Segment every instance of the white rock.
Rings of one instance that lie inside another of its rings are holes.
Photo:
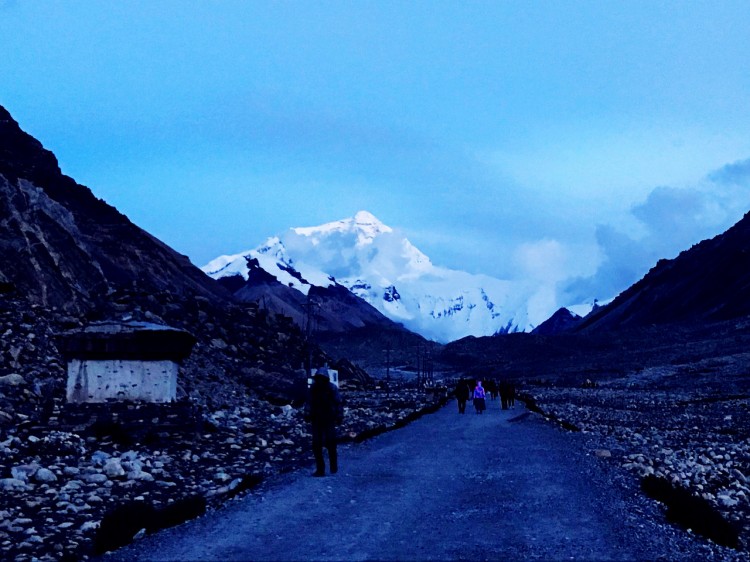
[[[137,452],[131,450],[124,453],[119,457],[123,461],[133,461],[137,460],[138,455]]]
[[[80,478],[85,482],[90,483],[100,484],[106,482],[108,479],[106,475],[97,473],[95,474],[90,474],[84,475]]]
[[[50,470],[46,468],[41,468],[34,474],[34,479],[39,482],[53,482],[57,481],[57,476]]]
[[[99,528],[100,522],[88,521],[84,523],[80,526],[80,531],[85,532],[91,531]]]
[[[114,458],[110,458],[105,464],[103,468],[104,473],[108,478],[119,477],[125,475],[125,471],[119,459]]]
[[[142,471],[132,471],[127,473],[128,480],[149,481],[154,481],[154,477],[150,473]]]
[[[225,482],[231,479],[231,478],[226,472],[220,471],[215,474],[214,479],[217,481],[221,482]]]
[[[721,494],[716,497],[722,505],[726,507],[732,507],[736,506],[739,502],[737,500],[726,494]]]
[[[138,540],[143,538],[144,537],[146,533],[146,529],[144,528],[140,530],[134,535],[133,540]]]
[[[17,386],[22,385],[26,383],[24,377],[17,373],[13,373],[0,377],[0,386]]]
[[[26,483],[22,480],[14,478],[4,478],[0,480],[0,489],[5,490],[23,490],[27,488]]]
[[[26,482],[36,473],[40,466],[33,464],[27,464],[16,466],[11,468],[11,476],[16,479]]]
[[[91,458],[91,462],[98,466],[102,466],[110,459],[111,455],[103,451],[97,451],[92,454]]]
[[[121,464],[124,470],[128,472],[139,472],[143,469],[143,465],[140,461],[134,460],[129,461],[123,461]]]

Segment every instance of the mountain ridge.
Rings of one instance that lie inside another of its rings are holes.
[[[334,362],[320,348],[307,342],[302,332],[284,318],[234,300],[230,292],[191,263],[189,259],[131,222],[128,218],[61,171],[54,154],[23,130],[5,108],[0,106],[0,308],[12,317],[8,326],[46,325],[33,345],[9,348],[10,343],[0,340],[0,376],[14,373],[21,361],[35,365],[31,382],[50,389],[47,395],[58,401],[64,399],[64,376],[61,359],[51,334],[84,327],[95,321],[146,321],[187,330],[198,339],[190,357],[184,361],[178,396],[208,407],[222,403],[237,403],[238,397],[255,396],[285,404],[300,398],[297,383],[304,378],[303,364],[311,357],[316,365]],[[5,387],[0,396],[0,411],[23,411],[31,399],[20,391],[12,393]],[[342,381],[351,375],[362,381],[368,380],[364,373],[341,370]],[[40,410],[23,415],[40,416]]]
[[[676,258],[659,260],[646,275],[619,295],[610,303],[593,312],[582,320],[575,330],[584,332],[594,330],[613,329],[658,324],[693,322],[713,322],[729,320],[750,314],[750,213],[746,213],[738,222],[723,233],[701,242],[682,252]]]
[[[354,217],[323,224],[319,226],[290,228],[284,234],[268,238],[265,243],[239,254],[219,256],[201,268],[215,279],[237,275],[248,278],[247,259],[254,259],[266,271],[285,284],[305,294],[314,286],[324,287],[336,284],[342,285],[390,319],[423,336],[438,342],[452,341],[468,335],[486,335],[519,331],[534,328],[529,321],[525,288],[512,282],[435,266],[428,257],[396,230],[384,224],[368,211],[359,211]]]
[[[6,218],[0,223],[0,253],[4,259],[0,280],[15,286],[22,287],[36,303],[79,311],[97,303],[105,302],[112,288],[126,286],[139,290],[157,292],[167,290],[225,301],[230,297],[219,285],[204,276],[188,259],[131,222],[127,217],[94,195],[90,189],[77,183],[60,170],[56,157],[38,141],[23,131],[7,110],[0,106],[0,215]],[[162,264],[147,276],[142,275],[141,264],[145,261]]]

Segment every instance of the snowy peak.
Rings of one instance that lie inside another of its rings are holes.
[[[310,238],[313,245],[319,244],[323,238],[332,236],[336,234],[354,236],[356,237],[356,247],[361,247],[370,244],[380,235],[386,233],[391,233],[393,230],[381,222],[373,215],[366,211],[359,211],[354,217],[337,221],[314,227],[300,227],[291,229],[295,234]]]
[[[528,295],[508,281],[437,267],[401,233],[384,224],[367,211],[360,211],[353,217],[313,227],[291,228],[279,236],[270,238],[256,249],[236,255],[218,257],[202,269],[215,279],[236,275],[248,279],[248,260],[256,260],[260,267],[278,279],[283,284],[307,295],[314,287],[325,288],[339,284],[367,302],[387,317],[428,338],[442,342],[447,342],[470,335],[478,336],[532,329],[528,316]]]

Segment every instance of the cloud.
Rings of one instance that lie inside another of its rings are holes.
[[[727,165],[708,175],[708,179],[719,184],[725,185],[729,184],[746,185],[750,184],[750,157],[749,159],[738,161]]]
[[[594,276],[573,278],[561,286],[561,300],[570,305],[589,301],[593,298],[605,299],[612,298],[637,281],[661,258],[671,259],[700,241],[720,234],[737,222],[750,207],[750,159],[725,166],[709,174],[704,180],[695,185],[681,188],[665,186],[654,188],[645,200],[631,208],[630,215],[642,226],[640,236],[624,232],[609,224],[599,225],[596,230],[596,241],[604,258]]]
[[[564,247],[558,240],[544,239],[536,242],[522,244],[516,249],[514,260],[523,278],[551,282],[555,282],[565,277],[565,273],[568,260],[568,256]]]
[[[534,288],[530,293],[527,304],[528,319],[532,324],[537,325],[544,321],[558,308],[557,297],[557,285],[560,280],[566,278],[569,261],[568,251],[562,243],[553,239],[544,239],[534,242],[521,244],[515,251],[513,262],[517,270],[517,274],[524,284],[533,284]]]

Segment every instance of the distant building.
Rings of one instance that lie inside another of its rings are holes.
[[[330,369],[326,366],[316,369],[315,374],[325,374],[334,385],[339,388],[339,374],[337,370]],[[313,383],[312,378],[308,378],[308,387]]]
[[[92,324],[84,329],[63,334],[60,338],[62,352],[67,361],[67,402],[72,403],[101,403],[113,400],[122,401],[173,402],[176,398],[179,363],[189,356],[196,339],[188,332],[165,326],[142,322],[102,322]]]

